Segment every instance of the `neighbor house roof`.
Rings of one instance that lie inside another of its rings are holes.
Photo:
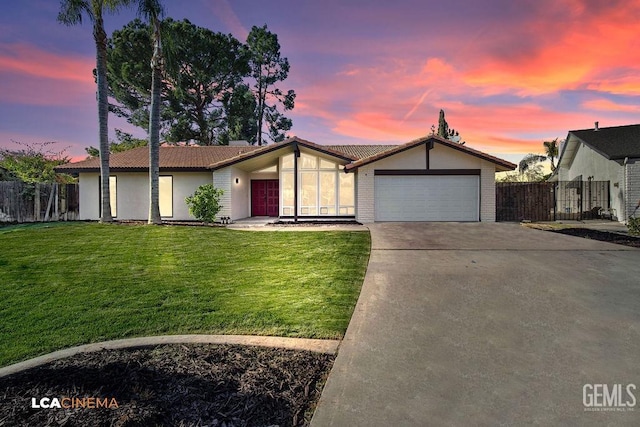
[[[368,164],[372,163],[401,152],[418,146],[424,144],[437,143],[488,161],[495,164],[505,170],[514,170],[517,166],[512,163],[471,148],[461,144],[450,141],[434,135],[419,138],[404,144],[395,146],[391,149],[379,152],[358,160],[346,166],[345,170],[352,170]]]
[[[587,129],[570,131],[568,134],[576,137],[588,146],[609,160],[617,160],[627,158],[640,158],[640,124],[631,125],[601,128],[595,129]]]
[[[201,170],[205,171],[209,165],[241,154],[258,150],[261,147],[251,146],[160,146],[160,168],[166,170],[183,170],[188,171]],[[149,165],[149,147],[141,147],[122,152],[110,154],[110,169],[117,171],[136,170],[147,170]],[[71,173],[86,172],[99,170],[100,166],[99,158],[95,157],[78,162],[71,163],[55,168],[62,172]]]

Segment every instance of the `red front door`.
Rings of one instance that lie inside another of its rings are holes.
[[[251,197],[252,203],[251,216],[270,216],[274,217],[279,215],[279,180],[251,180]]]

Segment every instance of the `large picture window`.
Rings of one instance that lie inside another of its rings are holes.
[[[298,162],[298,216],[355,216],[355,194],[354,175],[345,173],[342,166],[333,161],[306,153],[301,153]],[[294,216],[294,154],[288,154],[281,158],[280,164],[281,216]]]

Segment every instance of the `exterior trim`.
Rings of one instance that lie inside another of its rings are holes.
[[[514,170],[517,166],[512,163],[462,145],[448,141],[434,135],[425,137],[409,142],[394,149],[353,162],[345,167],[346,170],[352,170],[378,161],[402,152],[419,146],[423,144],[433,144],[437,142],[442,145],[462,152],[469,155],[477,157],[481,159],[510,170]]]
[[[195,167],[175,167],[173,168],[161,168],[158,170],[162,173],[181,172],[211,172],[211,170],[207,168]],[[88,173],[99,173],[101,169],[97,168],[67,168],[61,169],[61,173],[71,174]],[[150,168],[146,167],[133,167],[127,168],[109,167],[111,173],[140,172],[148,172]]]
[[[424,176],[433,175],[472,175],[481,176],[481,169],[429,169],[425,170],[417,169],[407,169],[405,170],[399,169],[379,170],[377,169],[373,171],[375,176],[405,176],[426,175]]]
[[[328,149],[326,149],[319,145],[311,142],[303,140],[297,137],[294,137],[281,143],[276,144],[260,149],[242,154],[231,159],[212,164],[208,168],[214,171],[225,167],[234,165],[242,162],[251,159],[285,148],[287,148],[292,146],[297,147],[301,146],[345,161],[352,162],[356,160],[356,158]]]

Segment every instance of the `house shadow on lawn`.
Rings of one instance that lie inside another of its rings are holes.
[[[4,398],[0,413],[0,424],[16,426],[49,425],[83,426],[90,425],[120,426],[179,425],[246,426],[261,425],[307,425],[335,356],[302,351],[225,345],[194,344],[190,345],[166,345],[136,349],[112,350],[81,354],[0,379],[0,391]],[[56,409],[32,408],[33,397],[38,404],[42,398],[74,398],[96,398],[112,406],[108,408],[68,408]],[[117,404],[117,408],[113,406],[113,398]]]

